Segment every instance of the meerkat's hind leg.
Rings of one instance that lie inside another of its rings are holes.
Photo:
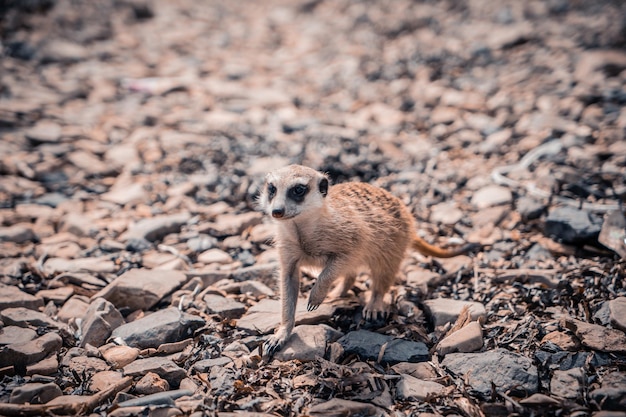
[[[400,260],[398,261],[396,266],[384,271],[384,268],[372,268],[370,280],[371,282],[371,296],[363,310],[363,316],[366,321],[376,320],[381,316],[386,319],[390,313],[390,304],[386,298],[388,292],[395,280],[395,275],[399,267]]]

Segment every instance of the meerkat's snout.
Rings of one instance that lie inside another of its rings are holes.
[[[284,217],[284,209],[282,208],[276,208],[272,210],[271,214],[273,218],[275,218],[279,219],[283,217]]]

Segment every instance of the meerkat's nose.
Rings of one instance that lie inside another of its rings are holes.
[[[274,209],[271,214],[272,214],[272,217],[277,218],[282,218],[284,215],[284,209],[280,208],[282,209]]]

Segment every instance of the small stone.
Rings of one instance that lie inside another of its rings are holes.
[[[598,404],[602,404],[602,408],[609,410],[626,410],[626,373],[622,372],[611,372],[602,378],[600,388],[593,389],[589,394],[589,398]]]
[[[317,357],[325,357],[327,346],[331,343],[337,341],[343,334],[327,325],[322,324],[320,325],[301,325],[295,327],[291,336],[282,349],[275,354],[275,359],[282,361],[297,360],[305,362],[312,361]]]
[[[457,223],[464,217],[464,213],[459,209],[456,203],[446,202],[445,203],[441,203],[431,207],[430,221],[434,223],[438,223],[448,225],[453,225]]]
[[[206,359],[198,361],[194,363],[193,368],[196,372],[204,373],[209,371],[213,367],[222,367],[234,361],[231,358],[223,356],[220,357],[211,359]]]
[[[346,354],[355,354],[364,360],[378,360],[381,349],[385,349],[382,358],[382,362],[386,363],[411,362],[419,362],[429,360],[428,350],[425,344],[408,340],[398,339],[388,336],[364,330],[357,330],[347,334],[337,341],[343,348]]]
[[[583,345],[593,349],[605,352],[626,353],[626,334],[620,330],[610,329],[599,325],[591,324],[568,317],[561,321],[562,326],[573,332],[580,340]]]
[[[548,343],[552,343],[557,346],[561,349],[565,351],[576,351],[580,349],[580,344],[572,335],[562,332],[558,331],[554,331],[545,335],[541,341],[541,344]]]
[[[618,297],[613,300],[609,301],[610,319],[611,324],[616,328],[626,332],[626,297]]]
[[[133,362],[138,357],[139,353],[139,349],[127,346],[109,345],[105,345],[100,348],[100,351],[104,359],[111,365],[113,369],[117,369],[122,368],[127,365]]]
[[[167,270],[152,270],[140,268],[142,269],[131,269],[118,277],[106,287],[96,294],[93,298],[101,297],[108,300],[114,305],[119,308],[127,307],[131,310],[148,310],[158,303],[162,298],[171,293],[187,281],[187,277],[183,272]]]
[[[192,216],[188,213],[177,213],[179,214],[166,215],[143,219],[130,226],[128,232],[124,235],[125,240],[136,239],[144,239],[150,242],[162,239],[162,238],[171,233],[176,233],[180,231],[181,227],[189,221]]]
[[[246,229],[261,223],[264,214],[255,212],[247,212],[249,213],[237,214],[222,214],[216,217],[214,223],[207,225],[207,232],[213,236],[220,237],[239,235]]]
[[[172,387],[178,387],[180,382],[186,375],[186,371],[169,359],[161,357],[150,357],[152,358],[139,359],[124,367],[123,369],[124,375],[133,377],[146,375],[147,373],[151,372],[156,374],[167,381]]]
[[[38,52],[37,55],[41,63],[72,63],[80,61],[87,58],[87,49],[79,44],[65,40],[59,39],[49,39]]]
[[[521,399],[518,403],[529,406],[556,406],[561,405],[559,401],[546,395],[542,394],[536,393],[527,398]]]
[[[93,392],[98,392],[103,391],[119,382],[124,376],[120,371],[114,371],[106,370],[95,373],[92,377],[89,383],[89,390]]]
[[[246,311],[246,306],[243,304],[230,298],[214,294],[206,294],[203,299],[206,305],[208,314],[216,314],[224,318],[239,318]]]
[[[20,290],[20,289],[11,285],[6,285],[0,284],[0,312],[8,308],[23,307],[32,310],[37,310],[41,307],[43,307],[43,301],[40,297],[36,297]]]
[[[118,268],[114,261],[111,260],[109,256],[102,256],[104,257],[82,258],[77,259],[51,258],[44,263],[44,271],[50,275],[54,275],[60,273],[77,273],[84,272],[96,274],[110,273],[114,273]]]
[[[123,317],[113,304],[102,298],[96,298],[90,305],[85,314],[81,327],[82,337],[80,343],[80,347],[84,347],[89,344],[95,347],[101,346],[111,334],[114,329],[126,323]]]
[[[19,224],[6,227],[0,227],[0,242],[11,242],[21,244],[29,242],[34,242],[38,241],[38,237],[34,232],[31,227]]]
[[[31,382],[18,387],[14,388],[10,395],[9,402],[13,404],[23,404],[27,403],[34,404],[44,404],[63,394],[60,388],[52,382],[48,383]]]
[[[86,296],[75,295],[65,302],[57,314],[57,319],[62,322],[66,323],[73,319],[85,317],[86,312],[89,307],[89,298],[85,297]]]
[[[475,192],[471,200],[472,204],[481,209],[504,204],[512,202],[512,194],[509,188],[497,185],[489,185],[482,188]]]
[[[428,287],[434,287],[441,283],[445,278],[445,276],[424,268],[417,268],[411,270],[407,272],[406,277],[406,284],[409,286],[414,286],[422,289],[425,294],[427,291]]]
[[[537,370],[531,360],[521,355],[513,353],[501,348],[479,353],[452,353],[447,355],[441,363],[446,368],[457,376],[464,378],[471,387],[485,397],[491,396],[492,385],[504,392],[510,390],[521,395],[529,395],[538,391],[538,377]]]
[[[75,356],[68,359],[66,354],[62,362],[62,366],[66,366],[70,368],[71,371],[79,375],[85,375],[86,378],[90,378],[96,373],[109,370],[109,365],[103,360],[97,357],[83,356]]]
[[[8,308],[0,311],[0,319],[7,325],[22,327],[47,327],[55,329],[59,327],[60,324],[44,313],[21,307],[16,307],[14,308]]]
[[[42,297],[46,302],[52,301],[56,305],[63,305],[73,294],[75,290],[71,287],[60,287],[56,288],[47,290],[40,290],[37,294],[38,297]]]
[[[516,208],[519,213],[525,221],[534,220],[539,218],[545,209],[545,205],[538,201],[530,197],[525,196],[518,199],[516,204]]]
[[[477,320],[482,317],[486,317],[486,311],[484,306],[480,303],[476,302],[456,300],[451,299],[437,298],[439,299],[425,300],[423,304],[431,318],[435,327],[455,322],[464,307],[469,307],[470,316],[472,320]]]
[[[424,401],[429,400],[433,397],[441,395],[445,392],[445,387],[437,382],[421,380],[409,375],[402,375],[396,386],[396,397],[401,400],[415,400]]]
[[[206,234],[200,234],[196,237],[192,238],[187,241],[187,247],[193,252],[198,253],[206,251],[216,246],[217,244],[217,240],[216,238]]]
[[[422,380],[426,380],[438,378],[438,375],[436,370],[432,364],[427,362],[410,363],[408,362],[401,362],[392,366],[392,369],[396,372],[401,375],[409,375]]]
[[[199,254],[197,259],[199,263],[208,264],[216,263],[221,264],[228,264],[233,262],[233,258],[227,253],[217,248],[213,248],[203,252],[203,253]]]
[[[113,330],[111,338],[120,338],[129,346],[141,349],[152,348],[158,348],[161,344],[176,342],[191,337],[196,330],[205,324],[204,320],[197,316],[182,312],[175,307],[171,307],[166,309],[157,311],[142,318],[123,325]]]
[[[25,134],[26,138],[36,144],[47,143],[54,143],[58,142],[61,138],[62,127],[56,123],[45,120],[41,120],[34,126],[26,131]]]
[[[444,356],[449,353],[458,352],[473,352],[479,350],[483,347],[483,336],[481,326],[477,321],[473,321],[462,328],[445,337],[437,346],[436,350],[439,355]]]
[[[170,389],[169,384],[166,380],[162,378],[154,372],[148,372],[137,382],[134,389],[137,394],[142,395],[147,395],[162,392],[168,391]]]
[[[387,414],[384,409],[378,407],[372,404],[358,401],[353,401],[336,398],[333,398],[329,400],[320,402],[311,406],[306,414],[312,417],[343,416],[370,416],[375,417],[388,415]],[[266,416],[258,416],[262,417]]]
[[[574,368],[564,371],[558,370],[554,370],[550,384],[550,390],[551,394],[561,398],[575,400],[582,397],[583,393],[583,386],[585,383],[585,378],[583,370],[580,368]]]
[[[79,237],[93,237],[98,233],[98,229],[94,224],[93,220],[79,213],[72,212],[65,215],[60,221],[59,226],[59,230],[63,232],[67,232]]]
[[[247,281],[242,283],[240,287],[240,291],[242,294],[246,294],[251,296],[255,298],[263,297],[270,297],[274,295],[274,291],[266,285],[260,282],[256,281]]]
[[[26,369],[26,375],[32,376],[33,375],[51,375],[58,373],[59,364],[56,351],[46,358],[30,365]]]
[[[40,337],[30,341],[22,343],[17,343],[6,346],[4,350],[0,351],[0,367],[13,366],[24,366],[32,364],[47,357],[52,353],[58,352],[62,346],[62,339],[58,334],[50,332],[45,334]]]
[[[23,343],[33,340],[37,337],[36,331],[32,329],[9,325],[0,329],[0,345],[16,344]]]
[[[589,212],[569,207],[557,207],[549,212],[545,222],[544,234],[564,243],[580,243],[597,238],[601,230],[602,220]]]
[[[281,304],[280,300],[274,300],[266,298],[260,301],[249,309],[237,322],[237,327],[251,332],[258,332],[262,334],[268,334],[279,325],[281,321]],[[317,310],[311,311],[307,311],[307,299],[299,299],[297,303],[296,314],[296,325],[305,324],[319,324],[330,319],[334,314],[336,307],[328,303],[322,304]]]

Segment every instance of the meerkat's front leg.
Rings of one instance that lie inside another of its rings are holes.
[[[284,344],[290,336],[295,324],[295,314],[299,289],[299,282],[300,272],[296,260],[291,260],[286,267],[282,267],[280,272],[282,313],[281,324],[274,334],[263,344],[263,355],[271,358]]]
[[[324,300],[337,277],[340,276],[344,269],[344,259],[335,257],[329,259],[327,264],[320,274],[311,290],[309,297],[307,309],[308,311],[312,311],[318,308]]]

